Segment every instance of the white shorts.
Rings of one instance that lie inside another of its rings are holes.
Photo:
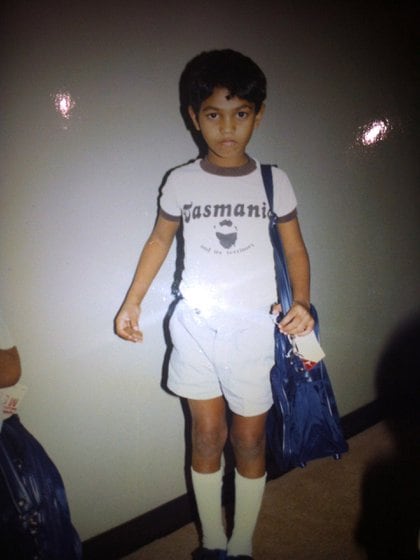
[[[233,412],[243,416],[255,416],[266,412],[272,405],[272,394],[270,382],[270,371],[274,362],[274,326],[269,311],[248,311],[235,313],[235,316],[204,317],[200,312],[189,307],[185,300],[179,300],[170,321],[170,330],[173,346],[169,364],[168,386],[171,391],[184,398],[202,400],[224,396]]]

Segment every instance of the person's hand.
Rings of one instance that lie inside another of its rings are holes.
[[[139,326],[140,306],[138,305],[125,303],[122,307],[115,318],[115,328],[116,334],[122,338],[122,339],[134,342],[141,342],[143,339],[143,333],[140,331]]]
[[[21,366],[19,354],[17,349],[14,345],[14,347],[7,349],[0,349],[0,389],[12,386],[18,382],[21,375]]]
[[[280,322],[278,325],[279,329],[283,334],[290,335],[296,335],[301,336],[309,334],[313,330],[315,322],[310,313],[310,307],[299,302],[294,301],[289,311]]]

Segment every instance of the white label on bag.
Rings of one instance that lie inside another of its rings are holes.
[[[293,336],[291,341],[297,353],[304,363],[305,369],[309,370],[325,357],[325,354],[316,336],[314,330],[310,333],[302,336]]]
[[[1,416],[3,420],[7,418],[16,413],[21,404],[23,398],[27,390],[27,386],[19,383],[15,385],[10,387],[0,390],[0,407]]]

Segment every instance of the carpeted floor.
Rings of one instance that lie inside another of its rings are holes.
[[[354,535],[361,511],[361,487],[364,475],[371,464],[392,451],[392,441],[384,423],[380,423],[349,440],[350,451],[337,462],[331,458],[314,461],[303,469],[296,469],[279,478],[268,483],[254,539],[254,560],[366,560],[366,555],[356,543]],[[146,546],[124,558],[124,560],[190,560],[192,551],[199,545],[195,526],[191,523],[183,528]]]

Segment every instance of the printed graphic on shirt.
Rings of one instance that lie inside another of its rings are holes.
[[[268,216],[267,202],[263,201],[260,205],[256,204],[245,204],[241,203],[233,204],[214,204],[196,205],[192,202],[183,206],[182,211],[184,223],[188,228],[188,224],[195,221],[208,221],[213,222],[213,234],[210,238],[206,236],[206,243],[201,245],[202,249],[208,252],[212,251],[216,254],[221,254],[223,249],[225,253],[232,254],[248,250],[255,245],[248,243],[242,247],[240,235],[242,218],[250,219],[265,220]],[[214,218],[223,218],[215,222]],[[216,246],[213,242],[217,241]],[[249,219],[247,222],[249,228]],[[242,220],[242,228],[244,224]]]
[[[224,220],[219,222],[218,226],[213,226],[216,231],[216,236],[219,241],[221,246],[226,249],[229,249],[236,244],[237,238],[237,228],[231,220]]]

